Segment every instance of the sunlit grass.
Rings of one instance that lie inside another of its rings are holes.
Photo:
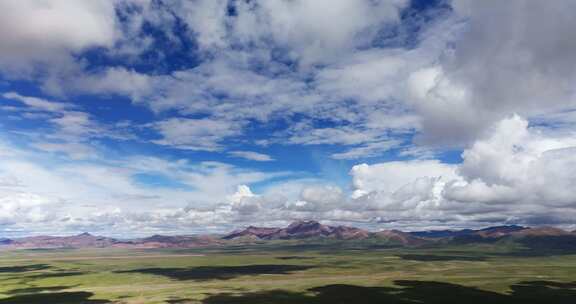
[[[511,247],[486,245],[426,248],[361,248],[361,243],[354,246],[331,243],[319,245],[296,245],[277,243],[257,246],[179,250],[123,250],[119,249],[23,251],[3,252],[0,261],[0,303],[106,303],[187,303],[220,300],[225,302],[225,298],[214,297],[223,294],[241,295],[281,290],[297,293],[309,302],[312,288],[335,284],[366,286],[394,287],[399,280],[407,280],[451,283],[505,294],[510,291],[510,286],[519,282],[534,281],[576,282],[576,255],[544,255],[524,256]],[[52,296],[60,302],[49,302]]]

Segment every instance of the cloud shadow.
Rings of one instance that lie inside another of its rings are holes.
[[[455,284],[430,281],[404,281],[395,281],[396,287],[367,287],[341,284],[329,285],[309,289],[305,292],[296,292],[281,290],[277,290],[239,294],[233,294],[227,293],[208,296],[202,303],[207,304],[263,304],[267,303],[282,304],[339,304],[352,303],[375,304],[459,304],[463,303],[472,304],[547,304],[551,303],[560,304],[571,304],[576,303],[576,283],[542,282],[523,282],[510,286],[511,292],[503,294]]]
[[[288,274],[294,272],[307,270],[313,268],[313,266],[295,265],[245,265],[241,266],[204,266],[188,268],[145,268],[126,271],[120,271],[116,273],[140,273],[164,276],[176,280],[194,280],[198,281],[209,280],[227,280],[242,276],[272,274]]]

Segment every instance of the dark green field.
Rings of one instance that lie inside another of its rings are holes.
[[[492,245],[472,245],[452,247],[408,248],[389,248],[372,245],[347,243],[300,244],[294,243],[277,243],[246,246],[185,250],[123,250],[119,249],[69,250],[34,250],[2,251],[0,259],[0,303],[248,303],[252,304],[265,303],[458,303],[576,303],[576,255],[559,252],[537,252]]]

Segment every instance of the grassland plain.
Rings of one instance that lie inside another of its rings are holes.
[[[243,246],[234,246],[194,249],[133,250],[119,249],[101,249],[17,250],[0,252],[0,304],[11,303],[127,303],[268,303],[272,304],[307,303],[561,303],[576,303],[576,255],[563,252],[544,252],[526,251],[519,247],[489,244],[411,248],[390,247],[358,242],[327,242],[305,243],[285,241]]]

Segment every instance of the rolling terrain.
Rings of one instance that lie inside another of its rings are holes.
[[[87,303],[91,304],[106,303],[130,304],[145,303],[240,303],[261,304],[386,303],[412,304],[461,303],[576,303],[576,253],[574,233],[546,227],[534,228],[511,226],[494,227],[480,230],[431,232],[402,232],[393,230],[370,232],[356,228],[324,225],[313,221],[301,221],[282,228],[266,228],[250,227],[221,236],[156,236],[132,240],[119,240],[86,234],[64,237],[35,237],[5,241],[0,256],[0,303]]]
[[[85,233],[71,236],[37,236],[11,239],[7,238],[0,239],[0,249],[100,248],[130,248],[134,249],[171,248],[195,248],[211,246],[225,246],[241,244],[249,244],[276,241],[298,241],[303,242],[336,240],[353,243],[361,242],[400,246],[414,247],[447,244],[500,243],[517,243],[531,248],[548,249],[576,249],[576,233],[552,227],[526,227],[513,225],[507,226],[495,226],[477,230],[471,229],[405,232],[398,230],[369,231],[354,227],[325,225],[315,221],[296,221],[284,228],[251,226],[237,230],[225,235],[154,235],[149,237],[134,239],[117,239]]]

